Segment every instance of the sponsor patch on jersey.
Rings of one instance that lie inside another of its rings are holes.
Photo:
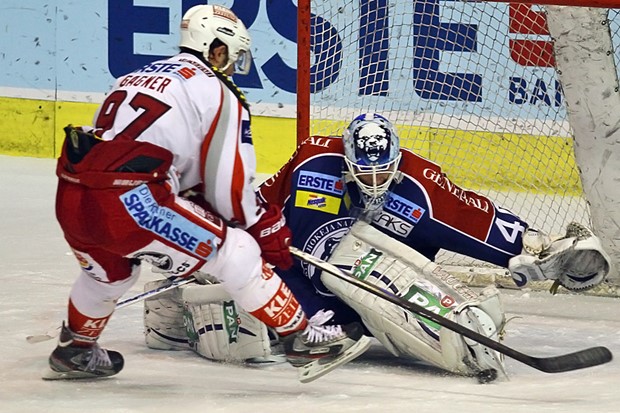
[[[242,143],[246,143],[252,145],[253,143],[252,139],[252,135],[250,125],[250,121],[246,120],[242,120],[241,127],[241,141]]]
[[[173,63],[164,61],[154,62],[150,63],[135,71],[135,73],[174,73],[177,69],[181,67],[181,64],[177,63]]]
[[[308,191],[303,191],[297,190],[295,197],[295,206],[308,209],[315,210],[332,214],[337,214],[340,208],[341,200],[340,198]]]
[[[301,189],[306,189],[316,191],[326,192],[337,195],[342,195],[344,190],[344,183],[341,177],[334,176],[315,172],[302,171],[299,175],[297,181],[297,187]]]
[[[191,256],[180,250],[166,244],[159,240],[154,240],[142,248],[132,253],[129,257],[138,259],[149,263],[165,273],[166,277],[179,276],[183,276],[193,271],[198,266],[204,264],[203,261]]]
[[[174,211],[157,203],[147,185],[142,185],[123,194],[119,197],[127,211],[139,226],[186,250],[207,260],[216,253],[216,235],[201,227]]]
[[[197,68],[187,67],[183,67],[173,73],[177,74],[180,78],[181,78],[186,80],[191,78],[196,75],[197,71]]]
[[[381,213],[374,217],[373,222],[376,225],[385,229],[390,232],[402,237],[406,237],[410,234],[414,227],[415,226],[403,218],[397,216],[389,213],[385,211],[381,211]]]
[[[393,193],[389,193],[388,198],[385,204],[384,208],[397,216],[401,217],[410,222],[415,224],[419,222],[426,210],[420,206],[404,198]]]
[[[75,256],[78,261],[79,265],[81,266],[83,270],[87,272],[92,270],[94,266],[90,263],[89,259],[88,259],[83,256],[88,254],[81,255],[84,253],[80,253],[75,250],[73,250]]]
[[[160,253],[155,251],[141,251],[135,254],[133,254],[133,258],[139,259],[147,262],[156,267],[162,271],[168,271],[172,269],[173,265],[173,261],[171,257],[165,254]]]

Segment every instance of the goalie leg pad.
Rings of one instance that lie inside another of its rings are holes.
[[[183,302],[180,288],[176,288],[144,301],[144,309],[143,314],[145,341],[148,348],[161,350],[188,350],[190,349],[184,324],[183,313]],[[168,282],[167,280],[157,280],[145,284],[145,292],[154,289]]]
[[[442,328],[440,335],[443,356],[446,364],[451,371],[467,375],[477,375],[488,370],[494,370],[507,378],[504,365],[504,358],[502,354],[468,338],[462,336],[446,328]],[[495,287],[491,286],[483,290],[479,300],[460,305],[447,317],[452,320],[495,341],[500,341],[505,320],[505,316],[499,298],[499,293]]]
[[[329,274],[323,273],[321,277],[326,286],[359,314],[364,324],[376,339],[380,341],[386,349],[396,356],[403,356],[425,361],[442,369],[447,369],[443,359],[437,335],[431,329],[409,312],[353,285],[345,282]]]
[[[272,345],[277,345],[277,335],[270,333],[267,326],[235,303],[220,284],[199,286],[186,286],[183,290],[183,295],[185,318],[185,324],[190,347],[198,354],[208,359],[218,361],[260,363],[285,362],[285,357],[272,355]]]
[[[473,329],[489,336],[494,336],[505,322],[497,289],[484,290],[479,294],[467,288],[432,262],[414,250],[382,233],[362,222],[357,222],[334,250],[329,262],[342,268],[351,268],[354,275],[428,309],[462,324],[473,324]],[[473,375],[491,367],[503,372],[502,359],[496,354],[491,355],[491,361],[484,360],[483,348],[471,348],[459,335],[325,272],[320,277],[325,285],[359,314],[367,327],[384,346],[395,355],[406,356],[425,361],[445,370],[464,375]]]

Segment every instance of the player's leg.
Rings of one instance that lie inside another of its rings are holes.
[[[348,324],[352,322],[360,322],[361,320],[358,314],[341,300],[327,289],[320,281],[320,276],[318,270],[312,278],[307,277],[303,272],[302,267],[294,266],[286,271],[278,271],[278,273],[289,287],[301,305],[307,315],[313,315],[322,310],[329,310],[333,311],[334,315],[328,322],[330,324]],[[320,284],[314,284],[318,280]]]
[[[68,305],[67,321],[63,324],[58,345],[49,359],[50,370],[44,378],[53,379],[67,379],[111,376],[119,372],[123,366],[123,358],[119,353],[103,349],[98,345],[98,340],[114,311],[116,302],[131,286],[137,280],[139,273],[138,261],[127,258],[106,248],[112,238],[109,233],[116,232],[126,236],[125,245],[131,245],[130,234],[123,224],[118,228],[111,228],[115,221],[108,219],[122,208],[116,196],[115,201],[118,205],[109,202],[110,197],[115,198],[106,191],[93,191],[83,186],[71,184],[63,180],[59,181],[56,203],[57,218],[67,240],[82,270],[71,289]]]
[[[45,375],[45,379],[71,379],[104,377],[116,374],[123,368],[124,363],[122,355],[118,352],[104,349],[99,346],[98,340],[114,311],[116,302],[137,280],[139,273],[139,267],[129,259],[123,258],[102,250],[85,248],[81,251],[74,248],[73,251],[82,269],[70,292],[68,307],[67,321],[63,324],[58,344],[49,359],[50,372]]]

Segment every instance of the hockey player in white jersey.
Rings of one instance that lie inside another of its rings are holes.
[[[522,286],[533,280],[551,279],[568,288],[576,290],[587,289],[601,282],[609,270],[609,259],[601,247],[600,240],[581,224],[569,224],[565,236],[554,238],[534,229],[509,211],[498,207],[488,198],[463,189],[449,181],[438,165],[400,147],[397,133],[389,121],[380,115],[366,114],[355,118],[342,137],[311,137],[301,145],[289,162],[260,188],[261,195],[270,202],[282,206],[293,231],[293,244],[303,251],[352,271],[356,275],[398,295],[414,301],[496,340],[500,338],[505,320],[498,293],[492,288],[477,294],[432,262],[439,249],[447,249],[509,268],[517,285]],[[501,355],[445,329],[419,318],[372,295],[320,271],[306,263],[300,262],[287,270],[278,270],[310,314],[328,309],[339,323],[362,319],[367,328],[395,355],[417,358],[454,373],[472,375],[488,370],[504,371]],[[147,345],[158,348],[176,348],[175,337],[181,342],[177,348],[188,348],[179,308],[185,307],[189,327],[200,333],[191,335],[190,342],[198,352],[208,358],[236,360],[268,355],[268,333],[250,327],[252,334],[237,334],[238,341],[231,343],[225,330],[214,328],[226,319],[212,287],[201,290],[192,287],[181,291],[170,301],[163,297],[147,303]],[[361,217],[371,222],[352,224]],[[168,319],[158,316],[167,308]]]
[[[156,61],[118,78],[95,115],[93,127],[67,127],[63,151],[57,166],[58,184],[56,211],[61,228],[81,267],[81,272],[70,293],[67,322],[63,324],[58,345],[49,358],[48,379],[94,378],[114,375],[122,369],[124,361],[120,353],[100,348],[98,341],[115,308],[115,302],[137,281],[141,261],[150,262],[171,277],[211,274],[242,309],[269,327],[288,345],[287,358],[299,371],[304,382],[313,379],[361,353],[368,345],[359,323],[323,328],[325,320],[314,317],[309,320],[291,291],[269,264],[285,269],[293,265],[289,250],[291,234],[279,207],[261,202],[253,187],[256,163],[250,127],[250,110],[245,98],[229,77],[234,73],[247,73],[251,65],[250,36],[244,25],[230,9],[215,5],[199,5],[187,10],[181,22],[180,53],[167,59]],[[191,188],[202,195],[191,200],[178,194]],[[309,371],[317,363],[321,369]]]

